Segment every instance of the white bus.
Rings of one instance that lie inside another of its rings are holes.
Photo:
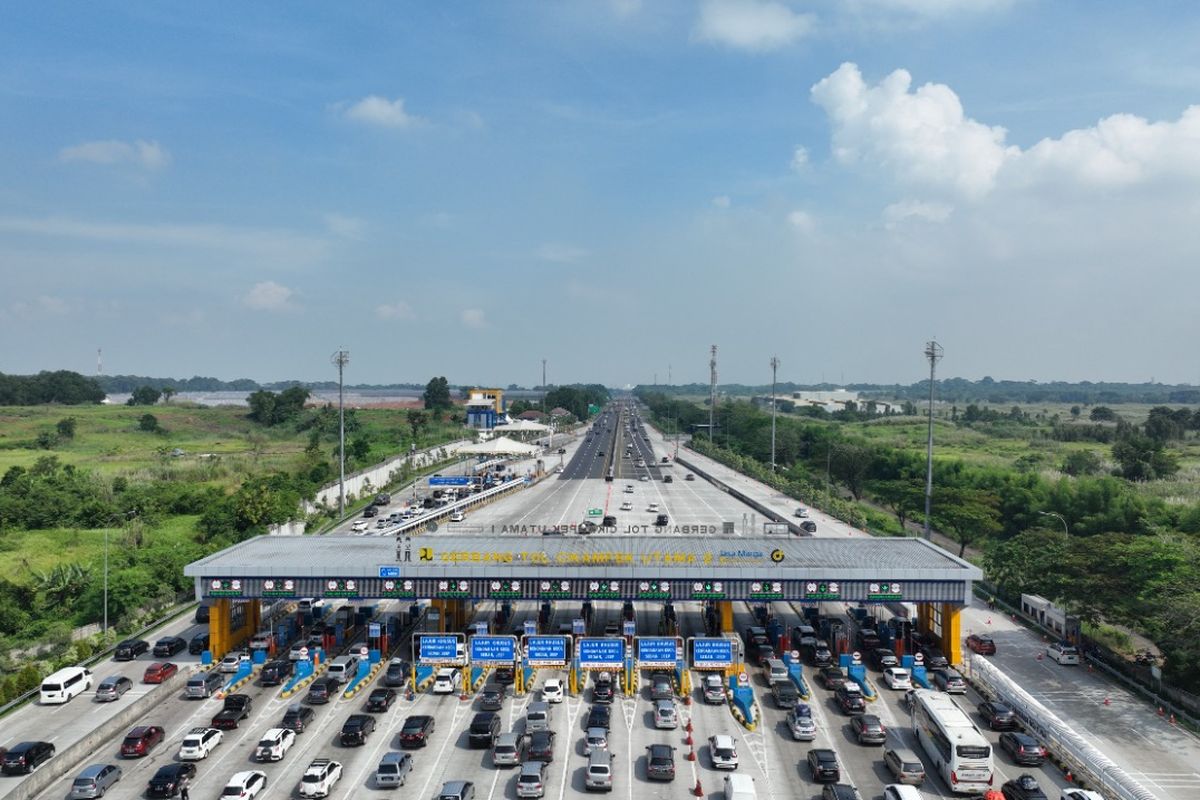
[[[947,694],[926,690],[918,690],[913,693],[912,717],[914,733],[938,772],[953,793],[981,794],[991,788],[993,783],[992,747],[970,719]]]
[[[73,697],[89,689],[92,683],[92,673],[84,668],[75,666],[61,669],[45,678],[40,687],[40,702],[45,705],[66,703]]]

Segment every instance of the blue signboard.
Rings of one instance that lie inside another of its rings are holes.
[[[382,579],[394,579],[400,577],[400,566],[379,566],[378,571],[378,577]]]
[[[537,622],[534,620],[524,620],[523,626],[525,635],[531,637],[537,635]]]
[[[636,641],[636,656],[639,666],[654,667],[674,667],[678,659],[677,640],[673,638],[638,637]]]
[[[480,664],[485,665],[505,664],[512,665],[516,659],[515,638],[510,636],[494,636],[476,635],[469,638],[469,659],[472,665]]]
[[[419,662],[424,664],[451,663],[458,663],[458,637],[451,635],[419,635]]]
[[[470,476],[434,476],[429,478],[429,486],[469,486],[471,482]]]
[[[734,642],[727,638],[693,638],[692,666],[699,669],[728,667],[734,664]]]
[[[618,669],[623,665],[625,652],[625,639],[607,637],[605,638],[582,638],[578,640],[579,664],[585,668],[603,668]]]
[[[565,636],[538,636],[534,635],[526,638],[525,642],[527,659],[530,666],[565,666],[567,652]]]

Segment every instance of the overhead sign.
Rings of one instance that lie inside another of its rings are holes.
[[[714,668],[724,668],[734,665],[734,641],[727,638],[694,638],[692,642],[692,666],[697,669]]]
[[[565,666],[567,659],[567,637],[561,636],[542,636],[530,635],[525,639],[525,650],[528,662],[530,667],[545,666]]]
[[[678,652],[678,640],[673,637],[637,637],[635,641],[637,664],[642,667],[674,667],[682,654]]]
[[[381,634],[381,623],[368,623],[368,638],[378,638]]]
[[[531,637],[537,635],[537,622],[534,620],[524,620],[523,627],[525,635]]]
[[[776,534],[787,534],[789,530],[787,523],[773,522],[764,522],[762,526],[763,528],[763,533],[767,535]]]
[[[451,635],[419,635],[418,640],[418,661],[423,664],[462,663],[459,654],[459,640],[457,636]]]
[[[625,620],[623,623],[623,634],[626,636],[634,636],[636,633],[636,620]]]
[[[587,511],[587,516],[591,517],[596,516],[603,516],[603,509],[599,508],[589,508]]]
[[[576,618],[572,620],[572,634],[581,636],[586,634],[586,621],[582,618]]]
[[[601,668],[618,669],[623,666],[625,653],[625,639],[609,637],[607,638],[582,638],[578,640],[579,664],[585,668]]]
[[[379,566],[378,571],[378,577],[382,579],[395,579],[400,577],[400,566]]]
[[[433,476],[429,478],[429,486],[469,486],[471,482],[470,476]]]
[[[472,665],[488,665],[513,664],[516,659],[516,641],[514,636],[494,636],[476,635],[469,638],[469,660]]]

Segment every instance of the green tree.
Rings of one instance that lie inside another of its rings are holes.
[[[77,422],[75,417],[67,417],[59,420],[56,424],[56,428],[59,438],[70,440],[74,438],[76,432]]]
[[[49,430],[43,430],[38,433],[35,441],[38,448],[47,450],[52,449],[58,444],[58,438],[57,434]]]
[[[871,482],[868,487],[874,497],[894,513],[902,529],[910,518],[923,510],[923,487],[916,479],[896,479]]]
[[[359,434],[352,439],[349,449],[351,457],[360,465],[366,461],[370,453],[371,445],[370,438],[365,434]]]
[[[981,539],[986,539],[996,534],[1002,529],[999,510],[999,499],[995,494],[975,489],[964,489],[942,488],[935,486],[932,507],[932,520],[936,528],[960,544],[959,557],[964,555],[966,547]]]
[[[1110,408],[1106,406],[1094,406],[1089,415],[1089,419],[1094,422],[1115,422],[1118,418],[1115,412]]]
[[[418,440],[421,433],[429,424],[429,416],[426,412],[418,410],[408,410],[406,413],[407,422],[412,432],[412,437],[414,441]]]
[[[1067,454],[1060,470],[1067,474],[1075,477],[1099,474],[1103,467],[1100,456],[1092,450],[1074,450]]]
[[[148,413],[142,415],[139,420],[139,430],[147,432],[155,432],[159,431],[159,426],[157,418],[153,415]]]
[[[161,397],[161,392],[153,387],[143,385],[135,389],[127,401],[127,405],[133,406],[140,405],[155,405]]]
[[[161,391],[164,404],[169,404],[172,397],[178,393],[174,387],[168,386],[164,386]]]
[[[861,499],[864,481],[870,470],[874,459],[873,449],[863,445],[842,442],[834,445],[830,458],[830,468],[833,476],[850,490],[856,501]]]
[[[422,396],[425,409],[435,411],[446,411],[453,407],[448,381],[445,376],[432,378],[428,383]]]
[[[1070,409],[1070,414],[1073,419],[1078,419],[1083,411],[1079,405],[1073,405]]]
[[[1131,481],[1148,481],[1172,476],[1179,470],[1178,458],[1166,451],[1162,441],[1135,433],[1131,433],[1118,440],[1112,447],[1113,459],[1120,465],[1121,476]]]

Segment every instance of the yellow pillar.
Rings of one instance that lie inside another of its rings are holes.
[[[222,598],[211,601],[210,606],[210,619],[209,623],[210,647],[214,660],[219,660],[230,650],[230,622],[231,604],[230,600]]]
[[[717,601],[720,624],[720,629],[722,633],[734,633],[733,612],[732,601]]]
[[[942,649],[949,662],[956,665],[962,663],[961,620],[961,607],[953,604],[943,604],[941,609],[942,625]]]
[[[248,602],[247,615],[247,625],[249,633],[252,635],[256,634],[261,628],[261,619],[262,605],[261,600],[252,600]]]

